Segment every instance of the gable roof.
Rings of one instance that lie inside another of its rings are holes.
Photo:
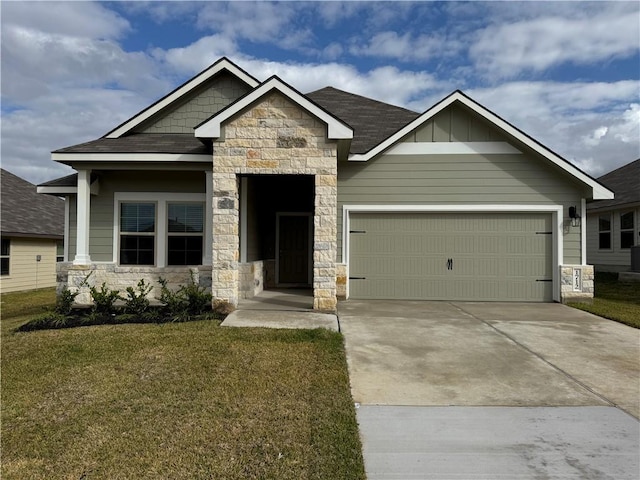
[[[64,200],[57,197],[37,194],[36,186],[21,178],[1,168],[0,172],[1,194],[1,213],[0,228],[3,236],[41,237],[46,238],[62,239],[64,235]]]
[[[640,205],[640,159],[637,159],[598,178],[599,181],[615,193],[615,199],[590,202],[587,207],[590,210],[608,208],[623,208],[626,206]]]
[[[307,94],[306,96],[351,126],[354,130],[354,134],[350,149],[351,154],[365,153],[380,143],[410,122],[416,119],[420,114],[413,111],[347,92],[331,87],[327,87]]]
[[[469,97],[459,90],[456,90],[412,121],[370,150],[363,154],[356,154],[349,157],[350,161],[367,161],[388,149],[408,134],[449,106],[457,102],[465,106],[491,123],[510,138],[523,144],[551,162],[592,189],[592,198],[597,199],[613,199],[613,193],[590,176],[531,137]]]
[[[195,127],[195,136],[199,138],[219,138],[221,124],[269,93],[276,90],[320,120],[327,124],[327,134],[329,139],[353,139],[353,129],[343,121],[286,83],[276,76],[272,76],[253,90],[218,112],[208,119]]]
[[[192,90],[223,71],[227,71],[251,87],[256,87],[259,83],[259,81],[225,57],[222,57],[212,65],[195,76],[159,100],[106,134],[103,138],[117,138],[128,133],[137,126],[160,111],[175,103]]]

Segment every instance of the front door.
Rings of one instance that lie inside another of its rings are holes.
[[[311,216],[306,214],[278,214],[278,270],[277,283],[304,286],[310,285],[309,273],[310,253],[310,222]]]

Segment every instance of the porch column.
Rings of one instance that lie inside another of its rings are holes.
[[[78,170],[77,198],[77,237],[76,254],[73,263],[75,265],[87,265],[91,264],[91,259],[89,253],[90,206],[90,194],[91,170]]]
[[[204,240],[204,252],[203,265],[212,265],[213,235],[213,171],[205,171],[205,194],[206,198],[205,203],[205,216],[204,223],[205,221]]]

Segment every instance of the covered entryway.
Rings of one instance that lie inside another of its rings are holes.
[[[553,230],[551,213],[354,213],[350,217],[349,240],[349,297],[357,299],[456,300],[481,301],[527,301],[548,302],[553,300]]]

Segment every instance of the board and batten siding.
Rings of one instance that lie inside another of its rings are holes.
[[[4,237],[10,239],[10,260],[9,275],[0,277],[0,291],[4,293],[50,287],[56,286],[56,270],[57,240],[50,239],[15,237]],[[39,254],[41,261],[36,261]]]
[[[105,172],[100,175],[99,184],[99,194],[91,196],[89,251],[91,260],[95,262],[113,262],[114,192],[156,192],[179,193],[205,193],[205,171],[119,171],[117,172]],[[73,261],[76,252],[77,236],[77,212],[76,197],[70,197],[69,225],[70,229],[69,254],[69,261]]]
[[[222,73],[190,93],[182,102],[160,118],[154,117],[137,128],[136,133],[176,133],[193,135],[193,128],[242,96],[249,91],[249,87],[228,73]]]
[[[532,155],[519,154],[407,155],[383,154],[367,162],[345,162],[338,165],[338,261],[346,262],[342,255],[342,209],[344,205],[430,205],[491,204],[562,205],[565,218],[569,206],[575,205],[580,209],[582,194],[581,189],[542,161]],[[580,228],[567,226],[564,230],[564,264],[581,264]]]
[[[617,209],[605,211],[589,211],[587,218],[587,263],[595,266],[598,271],[625,271],[630,269],[631,261],[631,249],[621,249],[620,239],[621,233],[620,227],[621,223],[620,215],[630,212],[634,212],[634,237],[636,246],[640,244],[640,207],[632,208]],[[599,247],[599,217],[602,215],[611,217],[611,249],[601,250]]]

